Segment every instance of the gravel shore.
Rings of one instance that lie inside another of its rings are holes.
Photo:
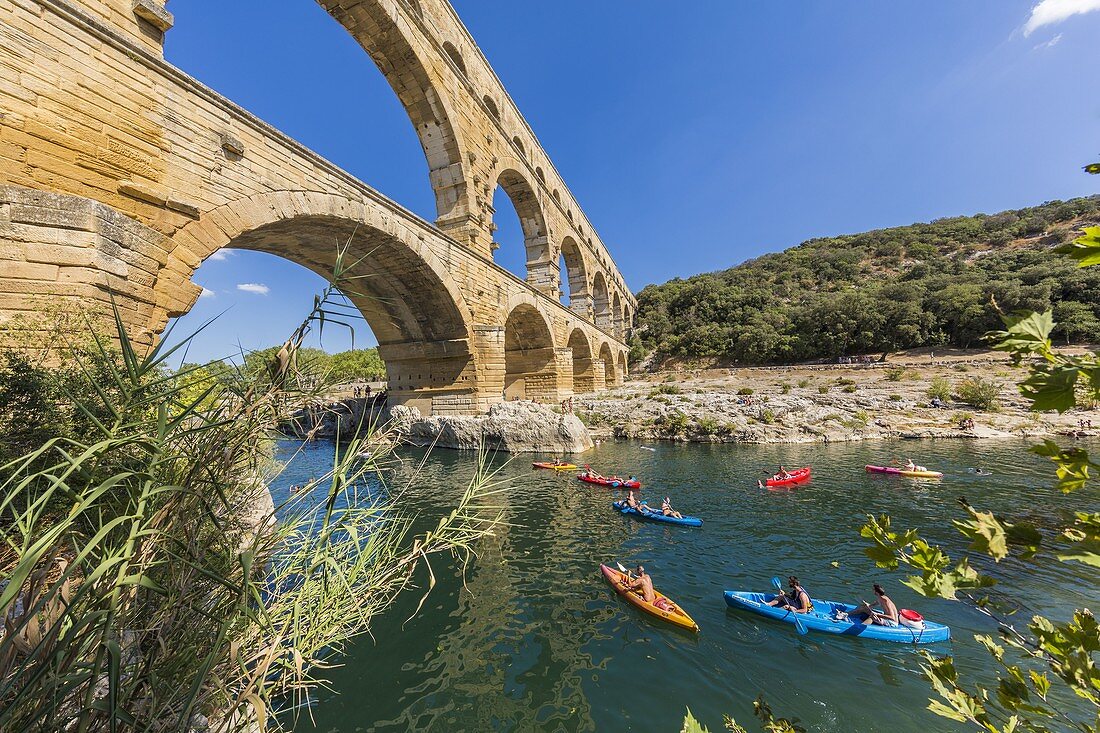
[[[1060,435],[1086,437],[1100,434],[1100,411],[1074,411],[1064,414],[1030,412],[1016,385],[1025,375],[1025,370],[1013,367],[1004,355],[987,351],[958,351],[936,354],[925,351],[894,355],[886,363],[721,369],[680,370],[636,375],[620,388],[575,398],[574,409],[596,437],[711,442],[779,443],[824,442],[906,438],[980,438]],[[995,407],[983,410],[963,401],[959,395],[967,380],[996,385]],[[949,385],[949,397],[937,408],[930,394],[936,385],[942,390]],[[1095,418],[1096,429],[1087,422]]]

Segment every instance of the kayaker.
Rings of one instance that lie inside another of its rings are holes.
[[[638,565],[635,571],[636,577],[632,580],[623,582],[630,590],[640,591],[643,599],[647,603],[665,611],[674,612],[678,609],[674,603],[665,598],[658,599],[653,584],[651,577],[647,574],[643,566]]]
[[[647,575],[643,566],[638,564],[634,573],[635,577],[631,578],[629,574],[624,577],[622,581],[624,586],[631,590],[635,590],[640,591],[644,600],[648,603],[652,604],[656,598],[655,592],[651,578]]]
[[[861,601],[861,605],[849,612],[849,617],[859,618],[863,624],[868,625],[874,624],[892,628],[899,626],[899,611],[896,605],[886,594],[881,585],[873,583],[873,592],[878,598],[878,603],[883,609],[881,613],[877,611],[865,601]]]
[[[808,593],[800,584],[796,576],[788,576],[788,582],[792,593],[789,595],[782,591],[771,601],[767,602],[767,605],[782,608],[787,608],[797,613],[808,613],[813,610],[812,601]]]
[[[640,511],[641,506],[636,498],[633,490],[629,490],[628,497],[626,503],[629,507]]]
[[[915,464],[911,458],[907,458],[906,470],[911,471],[918,471],[922,472],[927,471],[926,467]]]
[[[670,499],[666,496],[662,502],[661,511],[663,515],[673,517],[678,519],[682,519],[683,515],[671,507]]]

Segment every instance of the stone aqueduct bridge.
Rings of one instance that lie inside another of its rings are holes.
[[[202,261],[223,246],[277,254],[327,276],[331,273],[338,243],[351,241],[349,257],[360,262],[350,296],[374,331],[387,366],[391,397],[429,413],[483,411],[505,393],[550,401],[620,383],[627,370],[625,337],[636,304],[611,257],[447,0],[321,0],[322,6],[352,34],[382,71],[406,109],[425,153],[439,216],[429,224],[163,60],[163,38],[173,20],[160,0],[0,0],[0,316],[9,338],[25,338],[17,329],[41,329],[44,309],[109,311],[112,295],[135,339],[150,345],[172,317],[188,312],[201,291],[190,278]],[[519,214],[526,244],[528,277],[524,282],[493,263],[493,195],[498,185],[506,191]],[[562,288],[571,296],[567,307],[558,300]],[[559,254],[568,270],[559,272]]]

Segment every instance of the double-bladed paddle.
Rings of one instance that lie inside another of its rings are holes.
[[[796,631],[799,635],[806,635],[808,630],[807,629],[799,617],[799,613],[788,607],[788,613],[793,615],[794,626]],[[773,586],[779,591],[783,592],[782,582],[778,576],[774,576],[771,581]]]

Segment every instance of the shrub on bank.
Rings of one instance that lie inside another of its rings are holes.
[[[930,399],[938,399],[945,402],[951,399],[952,388],[950,383],[947,379],[940,377],[936,377],[932,381],[926,393]]]
[[[1001,384],[975,376],[966,379],[957,386],[957,394],[959,401],[982,410],[993,411],[997,409]]]

